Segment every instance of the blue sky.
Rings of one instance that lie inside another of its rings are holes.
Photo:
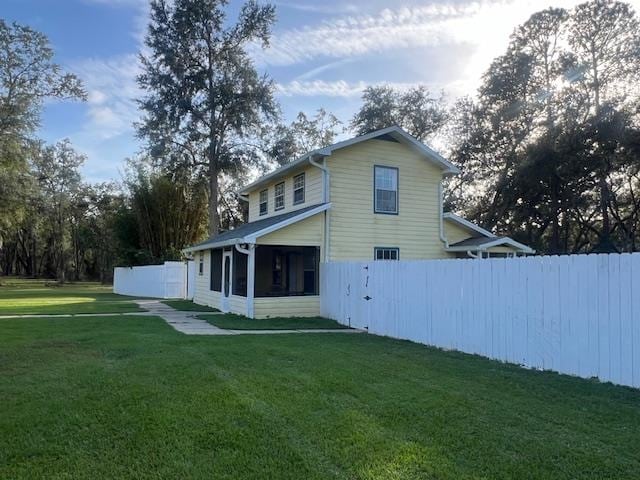
[[[580,2],[573,0],[450,0],[445,1],[383,0],[276,0],[277,19],[270,49],[251,51],[258,68],[271,76],[277,84],[278,98],[289,121],[300,111],[311,113],[322,106],[347,123],[359,105],[361,91],[368,85],[388,83],[400,88],[424,83],[434,91],[444,90],[451,101],[462,94],[473,94],[482,73],[494,57],[504,51],[510,33],[532,13],[551,5],[569,8]],[[134,136],[132,124],[139,116],[134,100],[139,94],[135,81],[139,69],[137,56],[146,30],[147,0],[2,0],[2,18],[26,24],[47,34],[55,48],[57,61],[80,77],[87,87],[89,98],[86,103],[52,102],[45,106],[40,135],[49,142],[67,137],[89,157],[83,172],[89,181],[119,179],[124,159],[135,154],[141,148]],[[231,1],[229,10],[232,17],[242,2]],[[631,0],[637,11],[640,6],[640,0]]]

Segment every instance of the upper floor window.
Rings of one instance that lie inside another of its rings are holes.
[[[282,182],[275,185],[275,201],[274,199],[275,210],[279,210],[284,208],[285,204],[284,200],[285,192],[285,184],[286,183]]]
[[[395,247],[374,247],[374,260],[399,260],[399,248]]]
[[[268,210],[268,190],[264,190],[260,191],[259,198],[259,215],[263,215],[267,214]]]
[[[374,213],[398,214],[398,169],[391,167],[374,166]]]
[[[293,177],[293,205],[304,203],[305,199],[305,175],[306,174],[302,173]]]

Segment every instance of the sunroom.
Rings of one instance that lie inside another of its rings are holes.
[[[331,205],[321,204],[242,225],[186,250],[193,254],[197,266],[194,302],[216,308],[222,311],[240,314],[253,318],[261,318],[279,316],[317,316],[320,310],[320,262],[323,251],[324,213]]]

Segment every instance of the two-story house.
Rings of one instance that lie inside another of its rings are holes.
[[[465,257],[505,256],[533,253],[531,249],[507,237],[499,237],[462,218],[442,211],[442,181],[446,176],[458,174],[458,169],[440,155],[398,127],[393,126],[313,151],[244,187],[238,194],[249,203],[249,222],[185,250],[193,254],[197,267],[194,302],[255,318],[274,316],[316,316],[320,310],[320,263],[334,261],[405,260]]]

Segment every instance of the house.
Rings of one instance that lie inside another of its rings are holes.
[[[185,250],[194,254],[197,268],[194,302],[255,318],[274,316],[316,316],[320,310],[320,263],[334,261],[402,260],[529,254],[531,249],[507,237],[499,237],[456,215],[442,212],[442,180],[459,172],[453,164],[397,126],[393,126],[313,151],[244,187],[238,194],[248,203],[249,222]]]

